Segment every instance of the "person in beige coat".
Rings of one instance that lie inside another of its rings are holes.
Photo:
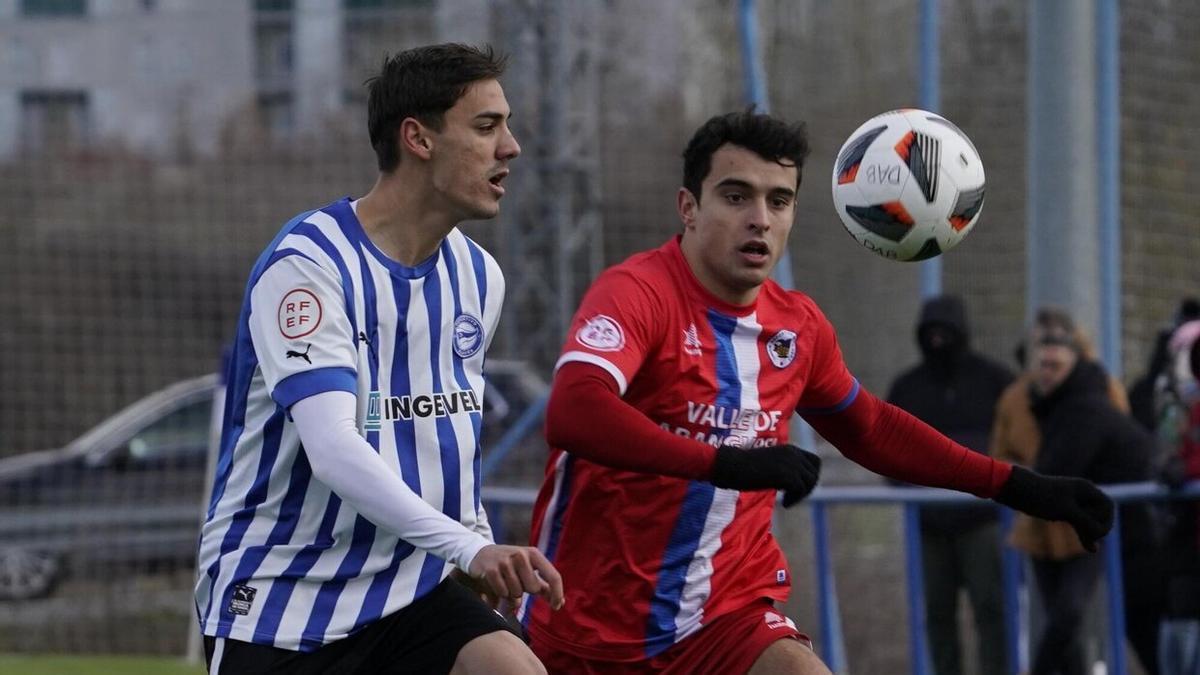
[[[1056,475],[1080,476],[1101,484],[1146,480],[1153,474],[1154,439],[1128,416],[1129,406],[1122,386],[1099,367],[1092,344],[1063,310],[1043,309],[1038,312],[1028,340],[1029,363],[1025,373],[1000,396],[990,447],[994,457]],[[1103,568],[1100,558],[1090,553],[1067,524],[1035,519],[1019,513],[1008,542],[1031,557],[1040,593],[1049,612],[1033,664],[1033,674],[1084,672],[1077,625]],[[1148,675],[1158,675],[1157,643],[1163,590],[1157,552],[1160,542],[1148,504],[1123,504],[1121,552],[1124,562],[1126,633]]]
[[[998,401],[989,452],[992,457],[1027,467],[1034,466],[1041,437],[1032,409],[1031,387],[1033,376],[1029,367],[1005,389]],[[1084,554],[1085,550],[1071,526],[1064,522],[1046,521],[1018,513],[1009,540],[1011,545],[1033,557],[1061,560]],[[1120,382],[1110,376],[1108,390],[1110,400],[1118,410],[1129,414],[1130,408],[1125,389]],[[1087,335],[1070,321],[1072,336],[1080,347],[1080,358],[1095,361],[1097,356],[1095,349]],[[1044,329],[1035,323],[1029,342],[1036,342]],[[1054,310],[1046,313],[1045,323],[1061,322]]]

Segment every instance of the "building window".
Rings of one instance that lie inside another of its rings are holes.
[[[91,136],[88,95],[85,91],[27,91],[20,94],[21,113],[21,145],[28,152],[43,152],[85,146]]]
[[[260,90],[275,91],[290,88],[293,70],[293,46],[291,21],[286,19],[280,20],[259,18],[255,30],[255,58],[256,80]]]
[[[344,9],[343,70],[345,87],[342,100],[354,107],[366,104],[367,92],[363,84],[368,77],[377,74],[384,55],[428,42],[428,36],[436,33],[435,12],[436,3],[431,0],[342,0]]]
[[[259,12],[289,12],[293,10],[294,0],[255,0],[255,10]]]
[[[258,97],[259,114],[262,125],[272,140],[279,141],[286,140],[291,134],[295,125],[293,98],[291,92],[278,92],[274,93],[260,93]]]
[[[87,12],[87,0],[20,0],[20,13],[25,16],[42,17],[64,17],[85,16]]]
[[[434,5],[434,0],[343,0],[343,7],[348,10],[386,10],[420,8],[426,8]]]

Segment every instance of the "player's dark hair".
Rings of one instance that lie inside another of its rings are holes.
[[[764,159],[797,168],[797,189],[800,184],[804,161],[810,150],[806,127],[802,121],[792,124],[766,114],[758,113],[752,107],[740,112],[733,112],[712,117],[697,130],[689,142],[683,154],[684,163],[683,186],[688,189],[699,203],[702,183],[710,172],[712,157],[722,145],[731,144],[746,148]]]
[[[380,73],[365,81],[368,91],[368,127],[371,144],[376,154],[379,170],[387,174],[399,165],[398,134],[401,122],[410,116],[436,131],[442,131],[445,112],[453,106],[473,83],[500,77],[506,66],[507,56],[496,54],[489,44],[481,48],[455,43],[449,43],[414,48],[385,57]]]

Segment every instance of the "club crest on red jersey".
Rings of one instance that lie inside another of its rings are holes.
[[[585,323],[576,333],[576,340],[583,345],[598,351],[618,351],[624,347],[625,339],[622,328],[617,321],[605,315],[597,315]]]
[[[767,343],[766,349],[771,362],[778,368],[785,368],[793,362],[796,354],[796,333],[785,329],[776,333]]]

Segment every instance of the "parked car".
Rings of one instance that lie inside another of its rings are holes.
[[[217,379],[213,374],[175,383],[128,406],[62,448],[22,454],[0,460],[0,600],[35,598],[49,593],[67,570],[96,565],[123,565],[125,570],[148,569],[160,565],[193,565],[203,499],[207,457]]]
[[[209,490],[208,456],[211,440],[218,431],[222,391],[215,373],[177,382],[126,407],[62,448],[22,454],[0,459],[0,601],[36,598],[49,594],[70,571],[98,571],[102,574],[132,574],[163,569],[190,569],[194,563],[199,530]],[[484,410],[484,439],[494,445],[506,429],[547,391],[547,385],[524,363],[489,359]]]

